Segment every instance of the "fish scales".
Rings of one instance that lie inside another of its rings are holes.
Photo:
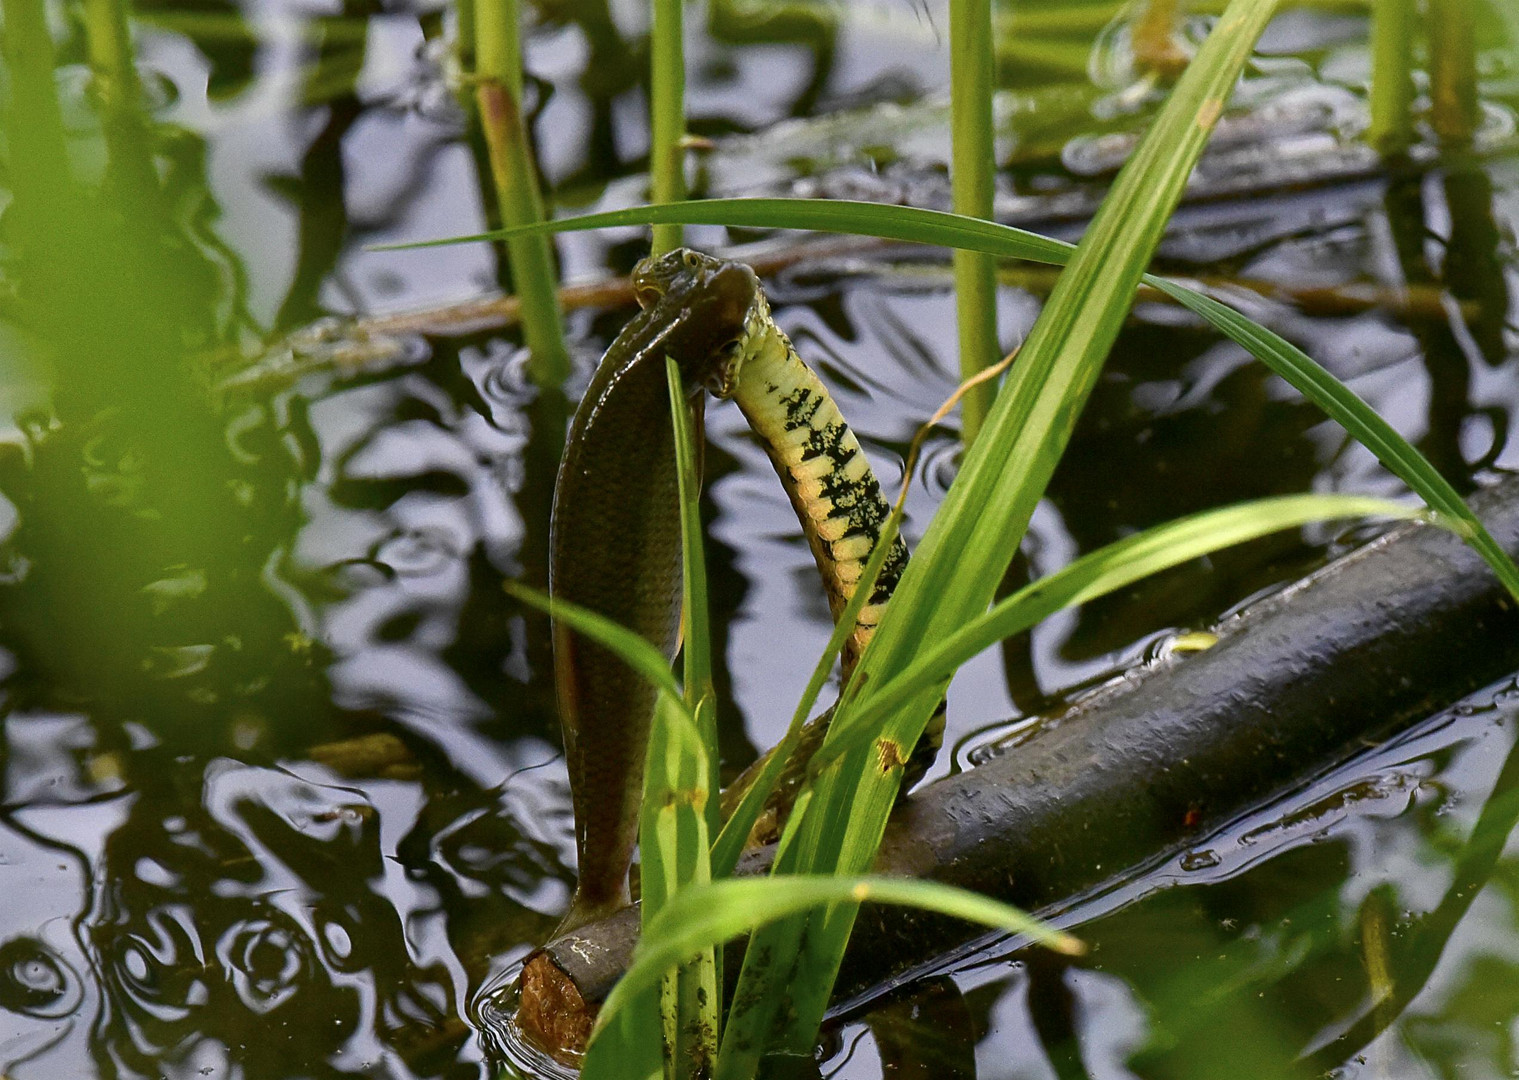
[[[551,594],[582,605],[643,636],[668,656],[676,651],[681,595],[681,547],[678,487],[664,357],[634,353],[623,362],[600,366],[572,423],[556,488],[551,541]],[[576,827],[579,876],[577,919],[614,908],[625,900],[627,871],[636,842],[640,785],[629,784],[629,770],[642,761],[656,693],[649,683],[604,648],[559,624],[555,628],[556,669]]]

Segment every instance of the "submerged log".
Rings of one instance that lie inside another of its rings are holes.
[[[1089,694],[984,765],[926,786],[902,800],[892,818],[876,863],[878,872],[929,878],[986,893],[1034,911],[1046,911],[1194,842],[1354,753],[1519,667],[1519,610],[1484,562],[1455,536],[1430,526],[1406,524],[1221,622],[1213,647],[1148,664]],[[639,924],[636,906],[551,942],[529,959],[522,977],[518,1027],[542,1046],[573,1048],[630,957]],[[835,991],[837,1002],[857,997],[980,937],[984,931],[963,922],[904,908],[864,906]],[[1519,477],[1511,477],[1472,498],[1473,508],[1506,550],[1519,552]],[[762,851],[747,868],[760,873],[769,860]]]

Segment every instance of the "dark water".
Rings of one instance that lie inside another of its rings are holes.
[[[131,145],[95,119],[77,27],[59,30],[56,90],[72,166],[101,197],[75,237],[59,214],[54,278],[7,247],[0,328],[3,730],[0,753],[0,1077],[490,1076],[477,1026],[483,994],[554,925],[573,884],[573,836],[540,624],[509,606],[500,582],[535,569],[545,528],[542,418],[509,330],[389,337],[363,362],[307,331],[281,371],[203,403],[244,356],[324,315],[363,315],[471,298],[499,289],[506,275],[487,245],[380,254],[364,244],[477,231],[489,222],[475,152],[440,66],[439,9],[218,4],[141,7],[137,43],[152,123],[137,131],[153,179],[130,187]],[[850,1012],[824,1035],[821,1071],[839,1077],[1513,1076],[1519,1073],[1519,864],[1503,843],[1519,812],[1513,751],[1517,697],[1506,681],[1064,915],[1093,948],[1075,963],[991,943],[920,983]],[[1162,249],[1163,268],[1228,284],[1245,311],[1302,344],[1384,413],[1463,490],[1516,465],[1519,160],[1501,150],[1381,168],[1350,140],[1363,120],[1364,20],[1298,12],[1277,21],[1245,90],[1249,102]],[[1400,485],[1276,378],[1170,306],[1140,302],[1011,573],[1038,576],[1135,529],[1231,500],[1314,489],[1400,494]],[[802,43],[717,41],[691,11],[692,129],[720,139],[698,173],[711,191],[857,191],[940,199],[945,12],[860,3]],[[777,739],[828,630],[826,605],[784,494],[734,409],[709,411],[708,504],[727,770]],[[898,251],[804,261],[768,282],[778,319],[836,392],[888,486],[896,485],[908,440],[955,385],[953,301],[941,263]],[[1339,552],[1354,539],[1324,527],[1231,550],[1062,617],[966,666],[951,691],[948,770],[1029,715]],[[1004,211],[1071,237],[1154,94],[1135,78],[1110,12],[1073,8],[1093,34],[1058,37],[1097,78],[1027,61],[1006,100]],[[636,5],[542,7],[529,58],[543,165],[562,208],[637,202],[645,129],[633,46],[642,23]],[[1485,148],[1506,145],[1519,93],[1499,5],[1485,31]],[[560,241],[567,279],[627,270],[644,241],[630,231]],[[954,474],[953,426],[929,439],[909,502],[908,536],[919,535]],[[1026,334],[1048,280],[1014,268],[1000,299],[1005,344]],[[572,312],[579,383],[627,313]],[[11,160],[5,240],[24,235],[22,165]],[[1373,1003],[1368,972],[1382,963],[1410,998]],[[843,121],[775,127],[789,116],[853,108]]]

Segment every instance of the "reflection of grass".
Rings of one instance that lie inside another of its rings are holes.
[[[1464,146],[1472,140],[1480,119],[1477,80],[1477,12],[1474,0],[1432,0],[1425,15],[1429,58],[1429,123],[1438,138],[1447,145]],[[1371,12],[1372,75],[1369,141],[1384,153],[1394,155],[1406,151],[1414,140],[1415,109],[1414,54],[1419,37],[1419,12],[1411,0],[1378,0]]]

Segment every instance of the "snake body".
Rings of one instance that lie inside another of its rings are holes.
[[[677,480],[664,357],[677,361],[694,409],[700,411],[702,390],[737,403],[777,470],[812,550],[835,618],[852,595],[890,512],[877,479],[831,396],[774,321],[757,278],[749,267],[681,249],[638,264],[633,281],[642,310],[609,347],[573,418],[556,486],[551,532],[551,592],[630,627],[672,657],[677,644],[681,577]],[[562,932],[607,914],[626,900],[628,869],[636,842],[645,750],[654,702],[654,690],[612,654],[556,623],[555,668],[576,822],[579,880]],[[846,679],[868,642],[909,556],[898,537],[843,652]]]
[[[815,558],[835,620],[852,596],[865,565],[876,546],[890,512],[872,468],[830,394],[772,318],[762,292],[755,299],[754,329],[745,337],[730,395],[764,446],[791,501]],[[843,651],[842,664],[847,679],[869,640],[906,565],[909,555],[903,541],[897,536],[877,579],[872,597],[861,610]]]

